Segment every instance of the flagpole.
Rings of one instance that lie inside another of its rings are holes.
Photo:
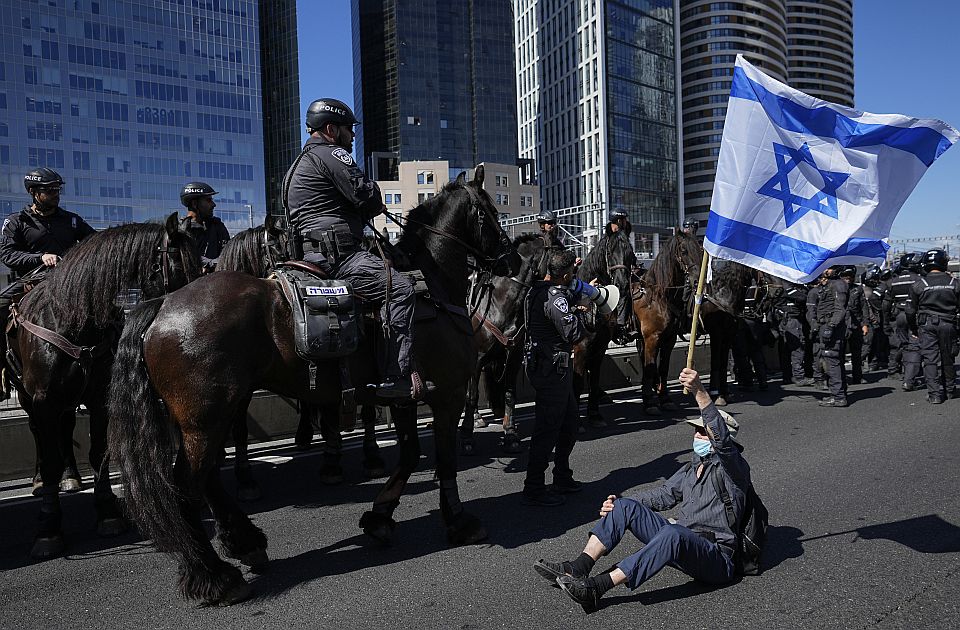
[[[704,291],[705,279],[710,257],[708,252],[704,250],[702,258],[697,289],[695,297],[695,303],[693,313],[686,365],[688,369],[693,367],[693,362],[700,307]],[[690,393],[685,386],[684,394]]]

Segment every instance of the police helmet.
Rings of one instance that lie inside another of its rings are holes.
[[[193,200],[208,196],[212,196],[218,194],[210,185],[204,182],[190,182],[184,186],[180,194],[180,198],[182,205],[189,208],[190,204]]]
[[[883,269],[880,273],[879,278],[880,282],[888,280],[894,275],[894,269]]]
[[[28,192],[35,188],[61,187],[65,184],[62,178],[56,171],[48,168],[42,167],[30,171],[24,177],[24,184],[25,188]]]
[[[681,226],[685,229],[688,228],[699,228],[699,221],[695,219],[691,218],[686,218]]]
[[[861,274],[861,282],[866,285],[872,287],[877,285],[880,281],[881,271],[877,265],[873,265]]]
[[[917,273],[921,271],[923,262],[923,254],[916,252],[905,254],[901,259],[901,266],[910,271]]]
[[[626,219],[628,216],[626,212],[623,209],[617,208],[609,211],[608,223],[615,223],[621,219]]]
[[[855,278],[857,271],[856,267],[852,265],[847,265],[849,266],[844,266],[840,269],[839,274],[840,277],[846,277]]]
[[[329,98],[323,98],[314,101],[309,105],[306,114],[306,127],[309,132],[320,131],[326,123],[331,123],[338,125],[351,125],[359,123],[350,107],[340,100]]]
[[[551,211],[547,210],[542,210],[537,216],[538,223],[557,223],[557,217],[555,213]]]
[[[924,253],[922,261],[923,267],[929,269],[937,269],[944,272],[947,268],[949,259],[947,254],[943,249],[935,248]]]

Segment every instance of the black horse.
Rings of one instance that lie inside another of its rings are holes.
[[[743,312],[746,292],[753,279],[753,270],[737,262],[714,258],[710,262],[712,269],[712,278],[701,305],[700,316],[704,332],[710,335],[711,364],[709,389],[711,394],[716,397],[715,403],[720,406],[726,405],[729,399],[728,372],[729,357],[737,336],[737,332]]]
[[[587,417],[590,425],[603,428],[606,424],[599,412],[599,404],[603,394],[600,384],[601,366],[616,325],[616,311],[606,316],[596,314],[588,328],[588,335],[576,345],[574,353],[575,387],[578,399],[586,387],[589,391],[587,403]],[[608,233],[586,256],[577,271],[577,278],[587,283],[595,279],[602,285],[615,285],[620,292],[621,300],[631,300],[630,279],[635,258],[626,230]]]
[[[471,303],[474,332],[474,347],[478,353],[477,365],[468,387],[464,416],[460,430],[461,454],[474,455],[473,429],[485,427],[487,423],[478,413],[480,379],[485,376],[489,401],[494,414],[502,417],[504,433],[503,446],[506,452],[514,454],[520,451],[520,441],[513,418],[515,406],[515,389],[522,362],[523,347],[525,339],[524,300],[534,281],[544,278],[546,270],[546,255],[545,242],[540,234],[529,233],[518,236],[513,243],[522,261],[520,269],[514,277],[492,277],[487,283],[481,283]]]
[[[192,239],[180,230],[176,214],[170,215],[165,223],[129,224],[98,232],[70,250],[44,281],[21,300],[15,309],[17,325],[8,336],[8,345],[22,370],[15,382],[22,407],[27,412],[38,442],[42,483],[39,529],[31,554],[41,559],[58,555],[64,549],[58,488],[64,468],[64,454],[60,446],[61,422],[82,403],[89,412],[91,450],[88,457],[94,473],[94,492],[98,534],[105,536],[117,535],[127,528],[110,485],[108,459],[106,455],[107,435],[106,393],[124,314],[118,298],[125,299],[133,291],[139,290],[145,298],[153,298],[183,286],[200,275],[199,261]]]
[[[266,538],[224,490],[216,466],[218,455],[238,414],[244,412],[251,392],[260,388],[320,404],[338,404],[341,399],[339,360],[320,361],[316,375],[316,389],[311,389],[308,365],[295,352],[290,307],[277,283],[234,272],[219,272],[207,276],[170,295],[143,305],[128,316],[113,372],[115,380],[110,392],[111,448],[127,478],[127,509],[160,549],[179,555],[181,592],[188,597],[229,605],[249,595],[250,588],[237,568],[223,561],[209,542],[197,509],[204,498],[217,522],[218,537],[226,554],[251,566],[266,564]],[[474,543],[487,537],[483,526],[461,505],[456,480],[456,432],[475,359],[467,307],[469,257],[500,274],[514,274],[520,263],[497,219],[497,210],[482,187],[483,167],[468,184],[463,175],[411,212],[399,246],[427,278],[432,302],[419,301],[414,346],[421,374],[437,386],[424,396],[433,413],[441,514],[451,543]],[[388,539],[395,525],[392,517],[406,484],[421,459],[414,405],[394,405],[392,411],[401,449],[399,465],[359,525],[374,538]],[[377,382],[374,334],[348,360],[352,381],[365,396],[371,396],[363,384]],[[180,455],[173,465],[171,428],[180,433]],[[219,326],[194,325],[216,316]]]
[[[217,271],[237,271],[261,278],[267,278],[279,264],[289,259],[288,232],[281,226],[282,218],[267,214],[263,225],[241,231],[228,241],[218,258]],[[299,415],[296,443],[301,450],[309,449],[313,436],[315,420],[319,420],[321,433],[324,438],[324,467],[321,471],[321,482],[330,483],[343,480],[339,464],[342,447],[337,409],[326,408],[322,410],[308,402],[298,401]],[[248,453],[249,430],[246,415],[238,418],[233,431],[233,440],[235,449],[234,470],[237,483],[237,496],[242,502],[260,499],[261,491],[252,473]],[[369,479],[385,475],[385,465],[380,455],[376,437],[376,415],[372,408],[365,407],[362,414],[365,431],[363,445],[364,459],[363,468]]]

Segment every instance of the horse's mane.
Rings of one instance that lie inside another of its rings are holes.
[[[701,256],[696,239],[678,230],[671,238],[665,247],[661,249],[651,263],[645,275],[645,286],[652,294],[653,299],[663,301],[667,290],[671,287],[678,287],[683,285],[685,280],[683,276],[685,272],[677,262],[678,256],[683,249],[696,248],[696,254]]]
[[[265,273],[260,246],[263,241],[263,236],[266,229],[263,225],[246,229],[237,234],[226,243],[218,259],[217,270],[222,271],[238,271],[258,277],[263,277]]]
[[[745,292],[751,281],[751,269],[734,261],[719,259],[712,259],[712,276],[710,292],[712,297],[733,313],[740,313],[743,307]]]
[[[134,223],[112,227],[94,234],[68,251],[62,261],[50,272],[42,286],[46,302],[52,309],[60,332],[68,336],[79,333],[86,325],[98,329],[105,328],[114,321],[117,309],[115,298],[122,290],[141,287],[151,275],[156,261],[153,253],[161,240],[166,227],[160,223]],[[185,240],[191,238],[185,234],[180,234]]]
[[[517,247],[526,243],[534,241],[543,237],[540,233],[527,232],[521,234],[517,236],[513,239],[513,245]]]

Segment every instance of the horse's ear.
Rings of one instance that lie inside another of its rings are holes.
[[[267,213],[265,217],[263,225],[268,234],[276,235],[282,232],[283,230],[278,224],[280,221],[280,217]]]
[[[174,238],[178,232],[180,224],[178,212],[173,212],[166,218],[164,226],[167,233],[170,238]]]
[[[484,167],[482,164],[477,166],[475,170],[473,182],[478,188],[482,187],[484,179]]]
[[[455,185],[462,187],[466,184],[466,175],[465,171],[461,171],[457,177],[455,181]]]

